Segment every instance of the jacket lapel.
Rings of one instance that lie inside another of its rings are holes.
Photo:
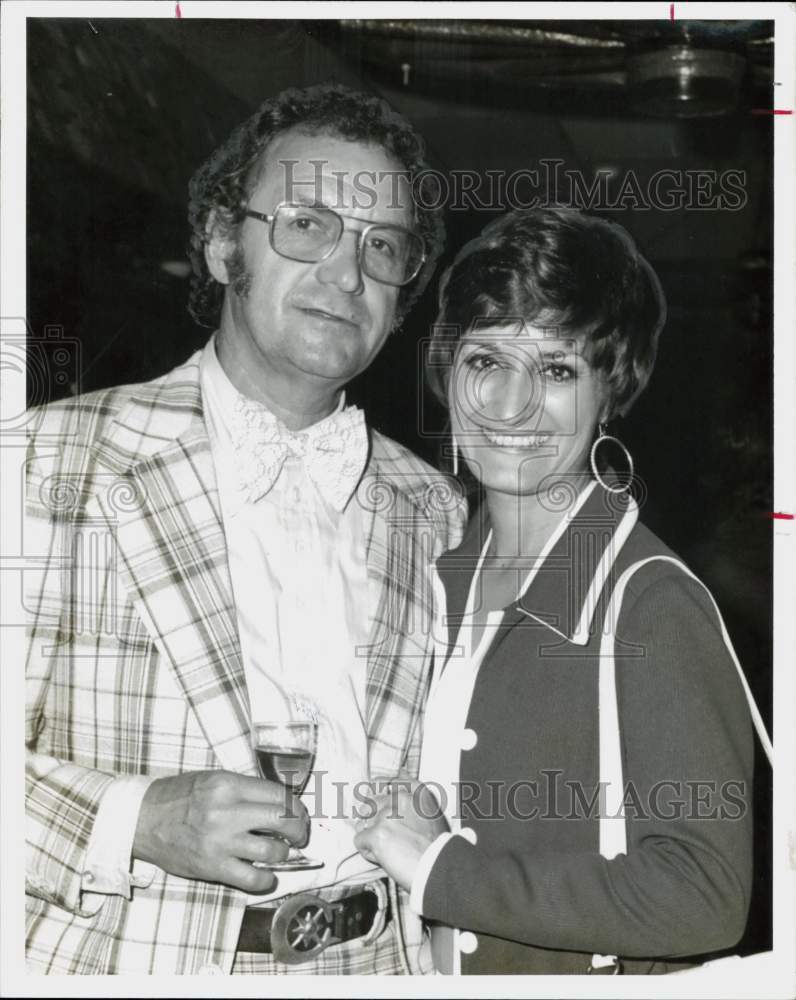
[[[172,668],[221,766],[234,772],[256,772],[249,742],[250,712],[241,655],[215,472],[201,409],[197,366],[191,384],[181,383],[183,408],[173,406],[177,393],[168,393],[166,385],[157,400],[136,400],[120,419],[116,439],[143,426],[149,440],[161,442],[97,496],[97,503],[115,531],[121,579],[159,650]],[[175,440],[174,430],[182,424],[188,424]],[[139,442],[135,451],[148,450]]]
[[[415,729],[419,725],[426,693],[432,633],[432,605],[429,566],[436,553],[432,550],[436,538],[430,521],[409,492],[400,486],[400,477],[392,466],[385,468],[383,457],[374,456],[356,494],[364,512],[368,579],[370,637],[367,649],[366,703],[370,772],[372,778],[397,776],[400,772]]]

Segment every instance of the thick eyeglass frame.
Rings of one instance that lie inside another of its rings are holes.
[[[404,227],[388,223],[376,222],[365,224],[363,230],[357,230],[357,256],[358,264],[363,273],[374,280],[392,287],[404,287],[416,279],[427,259],[427,248],[425,240],[421,235]],[[423,249],[414,272],[401,282],[392,282],[372,274],[365,268],[363,260],[363,240],[372,229],[387,229],[406,233],[421,241]],[[245,208],[245,215],[267,224],[269,228],[269,243],[274,252],[286,259],[293,260],[304,263],[317,263],[329,258],[338,247],[345,231],[345,226],[341,225],[337,239],[327,252],[316,259],[306,260],[291,256],[276,248],[274,244],[274,225],[277,215],[282,208],[308,208],[321,209],[332,214],[341,220],[362,221],[356,217],[345,215],[323,205],[307,205],[303,203],[283,201],[276,205],[272,214],[265,214],[249,208]]]

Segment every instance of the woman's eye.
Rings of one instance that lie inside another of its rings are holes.
[[[494,355],[488,354],[470,354],[465,360],[465,364],[474,371],[487,371],[500,368],[501,366],[498,360]]]
[[[567,365],[549,363],[540,370],[547,379],[557,383],[564,382],[571,380],[575,375],[574,369]]]

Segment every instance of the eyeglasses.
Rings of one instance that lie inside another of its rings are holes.
[[[342,216],[328,207],[286,202],[281,202],[269,216],[248,208],[245,215],[269,224],[269,243],[276,253],[288,259],[306,263],[316,263],[328,258],[338,246],[344,231],[344,219],[360,221],[350,216]],[[374,280],[393,286],[405,286],[416,278],[426,260],[426,246],[423,237],[403,227],[382,223],[372,223],[357,232],[357,252],[359,265],[363,273]]]

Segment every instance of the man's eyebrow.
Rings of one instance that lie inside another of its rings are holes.
[[[299,204],[306,207],[323,208],[329,207],[325,205],[325,204],[303,194],[296,194],[290,201],[291,204]]]
[[[403,225],[398,223],[376,220],[359,219],[342,211],[337,207],[333,208],[322,201],[317,200],[304,194],[298,194],[287,204],[296,204],[310,208],[323,209],[334,212],[342,218],[361,222],[363,226],[371,224],[389,228],[401,230],[420,235],[414,223]]]

